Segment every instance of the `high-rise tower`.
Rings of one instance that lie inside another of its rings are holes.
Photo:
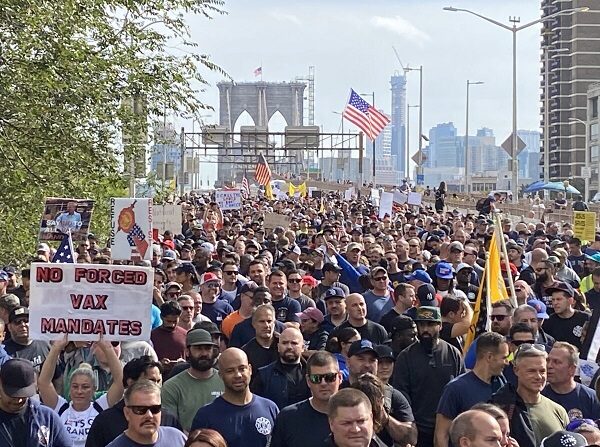
[[[395,162],[394,168],[405,178],[410,176],[406,164],[407,157],[405,144],[406,128],[406,77],[403,75],[396,74],[391,77],[390,81],[392,94],[391,107],[392,111],[391,122],[392,129],[391,142],[391,154]]]

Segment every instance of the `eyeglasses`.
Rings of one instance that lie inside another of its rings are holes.
[[[220,287],[219,283],[213,282],[203,284],[208,288],[218,288]]]
[[[162,408],[161,405],[141,406],[132,405],[128,405],[127,408],[128,408],[135,414],[140,416],[145,415],[149,410],[152,414],[156,414],[160,413]]]
[[[331,383],[335,382],[338,376],[338,373],[327,373],[325,374],[310,374],[309,373],[308,378],[311,384],[320,384],[323,380],[324,379],[326,383]]]
[[[517,287],[513,289],[516,291],[514,292],[518,293],[522,291],[524,289],[520,288]]]
[[[382,276],[380,277],[373,277],[373,280],[376,281],[386,281],[388,279],[387,276]]]
[[[524,344],[533,344],[536,342],[533,340],[512,340],[512,342],[515,346],[519,347]]]
[[[176,297],[182,294],[180,293],[182,292],[176,291],[178,292],[167,292],[166,295],[168,297]]]
[[[194,310],[194,306],[182,306],[180,307],[184,310]]]
[[[301,279],[288,279],[288,283],[291,283],[296,284],[301,282]]]
[[[515,358],[516,358],[520,355],[530,351],[536,350],[542,352],[546,352],[545,346],[541,344],[522,343],[518,348],[515,353]]]
[[[508,315],[491,315],[490,318],[491,320],[504,321],[507,316]]]
[[[223,271],[223,273],[233,275],[237,275],[239,273],[236,269],[236,271]]]

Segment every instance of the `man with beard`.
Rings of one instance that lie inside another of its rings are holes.
[[[492,304],[492,312],[490,317],[491,321],[491,330],[504,336],[508,336],[511,327],[513,322],[513,308],[508,300],[501,300]]]
[[[441,317],[439,307],[423,306],[416,310],[417,341],[401,351],[396,360],[393,377],[392,385],[406,396],[410,402],[418,430],[417,447],[429,447],[433,445],[436,409],[444,388],[448,382],[464,372],[464,366],[461,354],[455,347],[440,339],[441,323]]]
[[[461,413],[469,409],[474,405],[481,402],[488,402],[494,392],[498,390],[506,381],[502,376],[503,369],[508,364],[509,350],[508,343],[505,337],[494,332],[487,332],[477,337],[476,356],[476,361],[473,369],[449,382],[444,389],[437,408],[434,443],[435,447],[447,447],[449,429],[453,419]]]
[[[301,332],[295,328],[287,328],[280,334],[278,345],[278,357],[276,361],[259,369],[252,383],[251,389],[254,393],[273,401],[280,408],[296,403],[309,397],[309,390],[305,379],[306,369],[306,363],[301,356],[304,349],[304,341]]]
[[[414,343],[417,338],[417,328],[413,319],[406,315],[400,315],[395,317],[391,324],[389,332],[391,340],[391,347],[394,354],[394,359],[405,349]]]
[[[270,439],[275,420],[279,410],[273,402],[252,393],[249,388],[252,371],[244,352],[236,348],[229,348],[223,352],[219,359],[219,376],[223,379],[225,392],[213,402],[199,409],[192,423],[191,430],[208,428],[218,431],[225,439],[228,447],[266,447]]]
[[[535,271],[537,278],[532,288],[537,299],[541,300],[547,307],[549,313],[553,312],[552,307],[552,299],[551,294],[548,290],[554,287],[558,281],[555,277],[556,271],[560,261],[556,256],[551,256],[546,259],[538,263],[535,267]]]
[[[330,397],[338,392],[341,381],[341,376],[337,359],[329,352],[322,351],[314,354],[307,361],[306,381],[311,392],[310,398],[282,409],[275,422],[270,447],[323,447],[330,431],[327,415],[327,408]]]
[[[189,432],[195,414],[198,408],[211,402],[224,392],[224,384],[213,367],[219,351],[209,332],[202,329],[193,329],[187,333],[186,346],[186,357],[191,367],[166,381],[162,389],[162,397],[163,405],[177,415],[183,429]]]
[[[178,326],[179,319],[182,312],[180,305],[177,301],[167,301],[160,306],[161,312],[162,325],[151,331],[151,339],[153,346],[158,358],[166,369],[168,374],[174,363],[182,360],[185,354],[186,344],[186,330]]]

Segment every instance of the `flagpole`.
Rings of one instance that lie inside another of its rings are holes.
[[[376,158],[375,160],[376,154],[376,145],[375,140],[375,136],[372,141],[372,150],[373,160],[372,171],[373,183],[373,187],[376,187]],[[375,108],[375,93],[373,90],[372,94],[373,104],[373,108]],[[371,131],[373,135],[372,126],[371,124],[371,126]],[[369,121],[371,121],[370,119],[369,117]]]
[[[504,239],[504,236],[501,230],[501,221],[499,213],[494,213],[497,239],[501,240],[500,241],[500,245],[503,255],[505,264],[508,277],[510,292],[510,301],[514,308],[518,307],[512,274],[510,268],[510,262],[508,257],[506,243]]]

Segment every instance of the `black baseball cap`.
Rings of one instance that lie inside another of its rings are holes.
[[[324,273],[330,271],[336,272],[338,273],[342,272],[342,269],[338,266],[332,263],[325,263],[323,267],[322,268],[322,272]]]
[[[393,353],[393,351],[390,346],[384,345],[376,345],[375,348],[376,353],[377,351],[378,358],[379,360],[384,359],[388,359],[394,361],[395,361],[395,357]]]
[[[28,308],[23,306],[20,306],[15,308],[10,312],[9,317],[9,323],[12,323],[17,320],[24,319],[24,318],[28,320],[29,320],[29,312]]]
[[[34,368],[32,362],[26,359],[18,358],[7,360],[0,369],[0,379],[3,391],[9,396],[15,398],[29,398],[36,394],[37,386]]]
[[[566,293],[571,297],[575,297],[575,292],[572,286],[569,284],[565,282],[558,282],[548,288],[546,288],[546,292],[547,294],[551,294],[556,291],[562,291]]]
[[[432,284],[422,284],[417,290],[416,294],[420,304],[420,306],[432,306],[437,307],[437,302],[435,297],[436,295],[436,291]]]
[[[258,287],[258,285],[253,281],[249,281],[245,283],[244,283],[240,289],[240,294],[249,293],[254,293],[254,292]]]
[[[373,353],[377,358],[379,355],[371,341],[367,340],[358,340],[353,342],[350,347],[348,351],[348,357],[352,357],[352,356],[368,352]]]
[[[325,293],[323,297],[323,300],[327,301],[329,299],[335,298],[339,298],[343,299],[345,298],[345,294],[342,288],[338,287],[330,287]]]

